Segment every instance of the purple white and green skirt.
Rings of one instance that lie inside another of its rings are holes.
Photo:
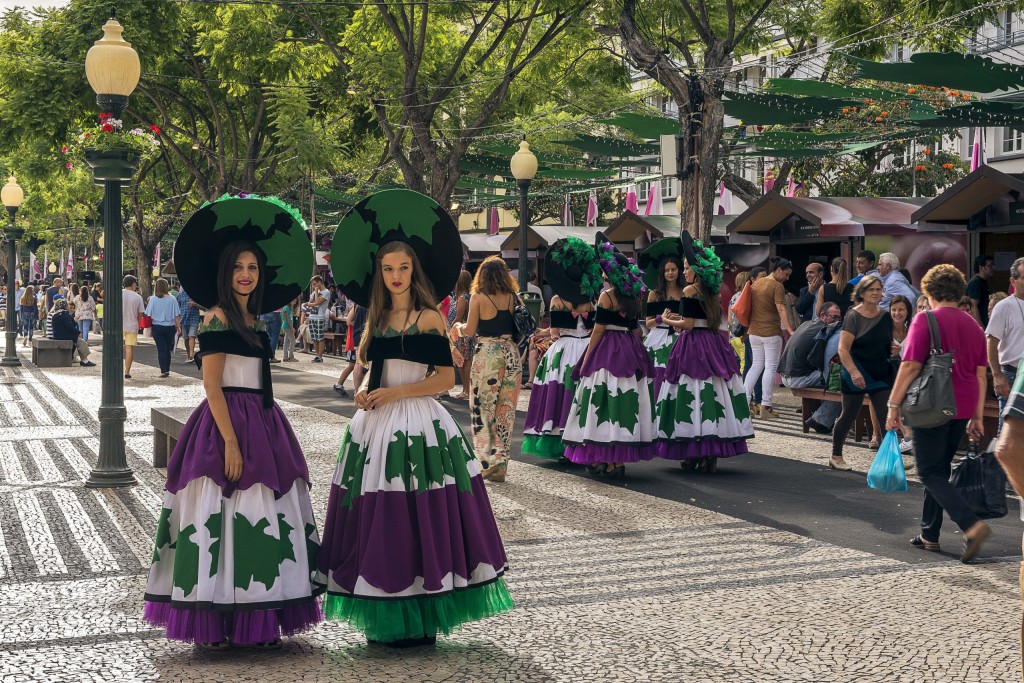
[[[534,377],[528,409],[526,414],[522,452],[543,458],[559,458],[563,456],[565,448],[562,439],[562,433],[567,421],[577,383],[572,377],[573,370],[585,354],[589,341],[589,336],[579,337],[563,333],[549,348],[542,358]]]
[[[747,439],[754,437],[747,400],[739,370],[739,362],[724,332],[695,327],[679,339],[672,351],[658,398],[656,409],[658,436],[658,457],[679,461],[709,458],[725,458],[747,453]]]
[[[225,396],[244,464],[240,481],[230,483],[224,475],[224,443],[206,400],[192,413],[168,462],[168,478],[157,529],[154,554],[146,589],[145,621],[166,629],[170,639],[201,643],[229,641],[240,644],[268,642],[309,629],[322,620],[313,578],[319,539],[309,496],[308,471],[303,454],[287,420],[277,404],[264,409],[261,394],[225,389]]]
[[[449,634],[464,623],[507,612],[514,606],[503,577],[508,563],[483,482],[480,465],[457,422],[431,397],[404,398],[369,411],[359,410],[346,429],[332,483],[317,573],[327,592],[324,609],[327,619],[346,621],[373,641],[388,642]]]
[[[658,396],[666,371],[667,363],[673,347],[680,333],[674,332],[669,326],[658,326],[651,330],[644,340],[644,345],[651,359],[654,369],[652,378],[654,395]]]
[[[585,464],[634,462],[651,459],[656,456],[652,382],[653,368],[650,358],[639,337],[634,333],[608,326],[594,349],[574,373],[579,379],[562,437],[566,446],[565,456],[576,463]]]

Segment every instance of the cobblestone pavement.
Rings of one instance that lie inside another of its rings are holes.
[[[695,681],[1020,681],[1018,557],[964,566],[948,558],[916,564],[820,541],[674,501],[524,463],[517,464],[507,483],[489,488],[512,567],[507,579],[518,607],[512,613],[468,626],[430,650],[390,651],[367,646],[359,634],[337,623],[326,623],[310,634],[286,640],[281,652],[243,650],[209,653],[169,641],[141,620],[143,590],[164,474],[147,463],[151,440],[148,410],[156,406],[198,403],[202,389],[194,378],[157,379],[156,369],[138,365],[126,390],[128,457],[140,484],[124,490],[89,490],[81,485],[96,457],[99,374],[93,369],[40,370],[29,365],[21,369],[0,368],[0,665],[2,682],[39,681]],[[321,518],[344,418],[305,406],[283,404],[310,461],[315,509]],[[802,457],[821,448],[820,440],[771,426],[756,441],[756,450]]]

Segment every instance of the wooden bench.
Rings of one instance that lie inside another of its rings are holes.
[[[802,424],[803,432],[808,434],[809,430],[806,422],[817,409],[823,401],[841,402],[843,394],[819,388],[799,388],[790,390],[793,395],[801,399]],[[865,394],[862,406],[854,425],[855,442],[861,442],[862,436],[872,434],[873,430],[870,416],[869,399]],[[986,441],[995,436],[998,424],[998,403],[993,399],[988,399],[985,403],[983,415],[983,425]],[[884,416],[879,416],[879,420],[885,420]]]
[[[166,468],[169,455],[173,452],[184,426],[194,409],[183,407],[176,407],[172,408],[151,408],[151,423],[153,427],[153,466],[157,468]]]
[[[70,340],[57,340],[41,337],[32,339],[32,363],[38,367],[44,368],[57,367],[71,367],[72,359],[74,348],[74,342]]]
[[[842,403],[842,394],[821,388],[792,388],[791,392],[794,396],[801,399],[802,428],[804,433],[810,432],[806,422],[820,406],[823,401]],[[858,414],[853,426],[855,441],[859,443],[866,436],[870,437],[873,431],[870,415],[869,400],[865,394],[862,407]]]

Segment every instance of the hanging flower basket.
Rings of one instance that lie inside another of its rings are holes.
[[[92,148],[84,148],[84,161],[93,171],[95,179],[98,184],[109,180],[120,181],[125,185],[130,181],[142,155],[140,151],[129,149],[109,149],[103,150]]]

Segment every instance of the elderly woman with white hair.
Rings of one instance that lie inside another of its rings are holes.
[[[895,254],[887,252],[880,255],[878,259],[878,273],[884,286],[883,298],[880,304],[881,308],[888,310],[890,302],[894,296],[901,295],[914,302],[922,294],[908,282],[907,278],[900,272],[900,260]]]

